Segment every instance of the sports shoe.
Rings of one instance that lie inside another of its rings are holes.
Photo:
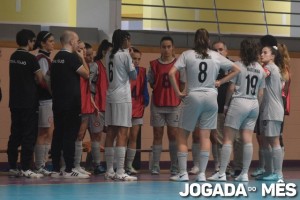
[[[261,175],[266,172],[265,171],[265,170],[261,168],[258,168],[252,173],[251,174],[252,177],[256,177]]]
[[[80,166],[79,167],[75,167],[76,170],[82,174],[89,175],[90,177],[91,173],[85,170],[85,169]]]
[[[43,174],[37,173],[34,172],[29,169],[25,171],[21,170],[23,176],[29,178],[40,178],[44,176]]]
[[[160,174],[160,170],[159,166],[153,166],[151,172],[152,175],[159,175]]]
[[[235,178],[235,181],[242,182],[248,182],[249,181],[248,176],[248,174],[244,173],[245,174],[241,174]]]
[[[82,179],[89,178],[90,176],[86,174],[84,174],[78,171],[77,169],[73,168],[71,172],[63,172],[63,178],[70,179],[74,179],[72,178],[77,179]]]
[[[267,176],[264,176],[262,179],[262,180],[267,181],[274,181],[283,180],[283,176],[275,173],[271,174]]]
[[[226,170],[225,174],[226,172],[226,176],[231,176],[229,175],[233,174],[233,170],[230,164],[228,164]]]
[[[37,173],[42,174],[45,176],[50,176],[52,172],[49,171],[43,167],[41,167],[41,168],[36,170]]]
[[[191,175],[197,175],[200,171],[198,167],[197,166],[193,166],[195,167],[192,167],[190,171],[188,173]]]
[[[133,176],[131,176],[126,173],[121,174],[115,173],[115,175],[114,179],[120,181],[137,181],[137,177]]]
[[[241,174],[242,170],[234,170],[233,175],[232,173],[231,177],[235,178],[239,176]]]
[[[177,175],[178,173],[178,166],[174,164],[172,164],[170,170],[171,175]]]
[[[12,177],[21,177],[22,175],[21,171],[18,169],[9,169],[9,176]]]
[[[256,177],[254,178],[257,180],[263,180],[263,178],[272,174],[273,173],[267,172],[262,173],[264,174],[259,175]]]
[[[226,173],[221,174],[218,172],[216,173],[207,179],[207,180],[212,181],[226,181],[227,180],[226,177]]]
[[[134,174],[138,174],[139,172],[131,166],[132,167],[127,167],[126,170],[125,170],[128,175]]]
[[[189,181],[188,173],[186,172],[184,173],[178,173],[177,175],[170,177],[170,180],[173,181],[182,182]]]
[[[206,178],[205,173],[201,172],[202,173],[198,173],[196,180],[196,182],[205,182],[206,180]]]
[[[106,172],[104,176],[106,180],[114,180],[115,178],[115,172]]]
[[[50,177],[53,178],[63,178],[63,172],[61,171],[59,172],[51,172]]]
[[[94,171],[94,175],[104,174],[106,171],[106,169],[101,165],[99,165],[95,167]]]

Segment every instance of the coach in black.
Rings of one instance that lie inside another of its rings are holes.
[[[51,149],[53,167],[54,173],[50,176],[55,177],[63,176],[65,178],[88,178],[89,176],[81,173],[74,169],[74,161],[75,143],[79,130],[81,122],[81,104],[80,81],[80,76],[85,79],[89,79],[89,69],[83,58],[83,52],[77,52],[79,40],[78,36],[75,32],[69,31],[65,31],[62,35],[60,39],[63,48],[57,53],[53,60],[50,70],[51,84],[53,100],[54,124],[54,131]],[[60,163],[61,151],[63,151],[63,157],[66,164],[66,169],[60,173]]]
[[[38,178],[43,176],[43,175],[35,173],[29,169],[31,164],[34,147],[36,140],[38,128],[38,101],[37,84],[43,83],[43,76],[35,56],[30,53],[33,49],[35,41],[35,35],[31,30],[23,29],[16,34],[16,41],[19,47],[11,56],[9,66],[9,75],[10,81],[9,92],[9,105],[11,113],[11,134],[9,138],[7,151],[10,170],[9,169],[10,175],[17,176],[21,175],[30,178]],[[18,147],[21,146],[21,171],[19,171],[17,167],[18,153]]]

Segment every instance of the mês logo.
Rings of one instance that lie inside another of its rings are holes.
[[[276,183],[272,183],[268,185],[265,183],[262,184],[262,196],[264,197],[268,196],[277,197],[293,197],[297,196],[297,185],[293,183],[286,183],[282,180],[278,180],[278,182]]]
[[[201,185],[197,183],[191,183],[193,184],[186,183],[185,185],[185,189],[183,192],[179,192],[179,195],[183,197],[193,196],[194,197],[198,197],[202,196],[207,197],[213,197],[217,196],[226,197],[233,197],[233,196],[237,197],[242,196],[247,197],[248,195],[246,191],[245,186],[242,184],[235,185],[231,183],[226,183],[222,184],[218,183],[213,186],[212,184],[208,183],[201,184]]]

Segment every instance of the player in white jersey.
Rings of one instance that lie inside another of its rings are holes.
[[[265,168],[268,168],[265,163],[266,163],[266,160],[270,160],[270,156],[269,155],[266,159],[264,156],[263,143],[263,136],[262,136],[260,128],[263,125],[259,122],[262,122],[262,120],[260,120],[260,113],[254,131],[256,134],[257,141],[259,146],[258,153],[259,158],[258,161],[259,161],[258,166],[255,171],[251,173],[252,178],[253,177],[257,177],[261,175],[265,172]],[[260,40],[261,49],[266,46],[277,46],[277,40],[274,36],[270,35],[265,35],[261,37]],[[264,64],[262,63],[261,63],[263,68],[264,68]],[[272,171],[272,169],[268,169],[266,170]],[[267,161],[267,163],[270,163],[270,161]]]
[[[130,34],[127,32],[119,29],[114,32],[112,39],[113,47],[111,52],[107,53],[106,58],[106,70],[109,84],[107,94],[106,101],[105,124],[108,126],[107,135],[105,146],[105,154],[107,165],[107,170],[105,177],[109,179],[114,179],[126,181],[136,181],[137,177],[130,176],[125,173],[124,166],[127,142],[127,138],[128,128],[132,126],[131,122],[132,114],[131,91],[129,79],[136,79],[137,74],[130,55],[128,49],[130,46]],[[116,143],[117,169],[116,174],[113,169],[114,151],[113,143],[116,137]]]
[[[48,155],[51,145],[52,138],[54,126],[53,123],[52,98],[50,91],[49,86],[47,88],[43,87],[38,87],[39,99],[39,130],[37,139],[34,150],[35,156],[35,167],[37,172],[42,174],[46,176],[50,175],[50,173],[46,167],[46,163],[49,155]],[[34,47],[39,48],[38,55],[37,53],[36,57],[40,65],[44,78],[49,77],[50,68],[51,62],[50,55],[54,48],[54,38],[53,34],[47,31],[41,31],[37,36],[37,40]]]
[[[235,63],[240,67],[241,73],[232,80],[227,93],[224,109],[226,115],[224,127],[224,131],[223,144],[221,154],[221,161],[220,170],[207,180],[218,181],[226,181],[226,176],[225,171],[230,159],[230,156],[234,139],[237,134],[241,134],[241,138],[243,139],[243,168],[241,174],[234,180],[241,181],[248,181],[248,172],[251,162],[253,153],[252,136],[255,125],[259,112],[259,102],[261,102],[265,85],[264,70],[258,62],[258,48],[256,42],[252,39],[246,39],[241,42],[240,56],[242,60]]]
[[[266,172],[262,175],[256,178],[260,180],[275,181],[279,180],[283,178],[282,171],[283,153],[280,145],[279,138],[281,131],[281,127],[284,116],[283,102],[282,97],[283,76],[282,75],[284,66],[279,65],[280,61],[282,58],[278,50],[277,46],[267,46],[262,49],[261,56],[261,60],[264,65],[267,76],[266,79],[266,87],[262,104],[260,118],[262,126],[261,129],[261,133],[263,137],[263,152],[265,159],[266,168]]]
[[[187,171],[187,158],[188,154],[187,141],[189,133],[194,130],[197,123],[199,126],[200,144],[199,151],[200,163],[199,168],[200,172],[197,177],[196,181],[206,181],[205,172],[209,158],[210,144],[210,134],[211,130],[216,128],[217,124],[217,113],[218,109],[217,100],[217,87],[231,79],[239,73],[238,66],[218,53],[209,49],[209,35],[206,29],[198,29],[195,34],[194,42],[195,46],[194,50],[188,50],[182,53],[170,71],[169,75],[171,83],[178,97],[182,98],[182,109],[179,118],[179,130],[177,138],[178,150],[177,154],[179,166],[179,174],[172,177],[169,180],[178,181],[188,181],[189,179]],[[186,72],[187,88],[187,94],[180,92],[179,88],[175,81],[175,73],[184,68]],[[217,76],[220,69],[227,71],[232,71],[225,77],[216,81]]]

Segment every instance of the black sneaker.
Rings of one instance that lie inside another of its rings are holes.
[[[95,167],[94,171],[94,175],[104,174],[106,171],[106,169],[101,165],[99,165]]]
[[[238,177],[241,173],[241,170],[235,170],[233,174],[232,175],[233,179],[234,178]]]

